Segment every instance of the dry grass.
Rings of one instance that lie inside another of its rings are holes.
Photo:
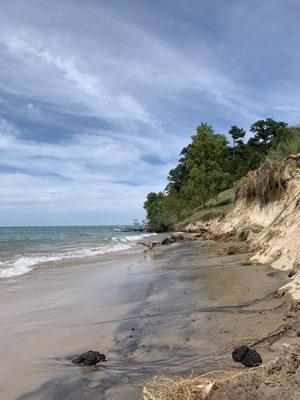
[[[222,393],[226,393],[233,387],[238,384],[249,384],[254,373],[258,370],[263,371],[262,367],[258,367],[251,370],[246,370],[238,372],[227,372],[223,371],[219,372],[214,372],[197,377],[191,376],[187,378],[178,377],[172,378],[156,376],[153,380],[144,386],[143,391],[143,400],[208,400],[212,395],[221,390],[222,390]]]
[[[300,375],[297,370],[300,366],[300,346],[294,345],[283,344],[276,358],[265,365],[250,369],[244,369],[237,372],[230,372],[218,371],[210,373],[197,377],[191,376],[187,378],[177,377],[173,378],[161,377],[156,377],[143,387],[143,400],[234,400],[240,399],[247,400],[253,400],[288,399],[300,399]],[[275,397],[273,389],[276,388]]]
[[[292,171],[296,168],[294,160],[280,159],[267,159],[263,165],[250,176],[243,178],[235,184],[235,201],[243,199],[249,203],[257,199],[262,205],[274,200],[279,199],[285,190],[290,176],[292,175]]]

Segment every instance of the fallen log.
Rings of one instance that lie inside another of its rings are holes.
[[[196,240],[195,238],[185,237],[182,235],[175,235],[171,233],[170,236],[171,237],[166,237],[161,240],[162,241],[154,241],[146,243],[147,242],[138,242],[137,244],[147,247],[148,248],[144,250],[145,253],[154,249],[158,250],[161,245],[166,245],[171,244],[177,242],[187,241],[191,241]]]

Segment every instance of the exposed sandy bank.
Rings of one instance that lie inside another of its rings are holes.
[[[300,170],[296,167],[295,159],[300,159],[300,154],[291,159],[287,159],[285,168],[280,179],[285,182],[285,189],[278,199],[262,204],[259,199],[249,202],[243,197],[238,199],[234,208],[224,219],[217,216],[206,221],[201,220],[188,224],[185,228],[186,231],[193,232],[200,232],[206,229],[210,235],[229,235],[235,236],[244,231],[247,235],[247,243],[252,253],[249,262],[255,264],[255,263],[268,264],[277,269],[287,271],[294,269],[296,273],[289,283],[282,288],[282,291],[286,291],[290,293],[295,300],[300,300],[300,267],[299,263],[300,239]]]

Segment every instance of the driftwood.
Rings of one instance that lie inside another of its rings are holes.
[[[171,233],[169,237],[166,237],[164,238],[160,241],[154,241],[146,243],[147,242],[138,242],[137,244],[147,247],[148,248],[144,250],[145,253],[154,249],[158,250],[161,245],[166,245],[171,244],[176,242],[189,241],[195,240],[194,238],[186,237],[185,237],[182,235],[174,235]]]
[[[158,249],[159,249],[160,244],[162,244],[162,242],[151,242],[147,243],[143,242],[137,242],[138,245],[142,245],[148,248],[145,250],[144,251],[145,253],[155,248]],[[124,240],[130,242],[126,237],[122,237]]]
[[[161,243],[162,242],[152,242],[146,243],[142,242],[138,242],[137,244],[142,245],[148,248],[144,250],[145,253],[152,250],[152,249],[156,248],[158,250]]]
[[[282,325],[276,329],[276,331],[269,334],[261,339],[258,340],[250,345],[248,346],[251,347],[256,346],[256,345],[261,343],[265,341],[268,341],[273,343],[279,340],[286,332],[292,328],[293,327],[289,324],[284,324]]]

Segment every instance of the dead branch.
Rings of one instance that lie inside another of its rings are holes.
[[[161,243],[162,242],[151,242],[147,243],[143,242],[139,242],[136,244],[142,245],[148,248],[144,250],[145,253],[155,248],[158,250]]]
[[[147,242],[138,242],[137,244],[147,247],[147,249],[143,251],[146,252],[147,252],[153,249],[157,249],[158,250],[161,245],[166,245],[171,244],[176,242],[189,241],[196,240],[194,239],[189,237],[185,237],[182,235],[173,235],[173,233],[171,233],[170,236],[168,236],[162,239],[161,241],[151,242],[145,243]]]
[[[271,340],[274,342],[280,339],[280,337],[284,335],[286,332],[292,328],[292,326],[288,324],[283,324],[277,328],[275,332],[273,332],[253,343],[248,347],[252,347],[257,345],[267,340]]]

